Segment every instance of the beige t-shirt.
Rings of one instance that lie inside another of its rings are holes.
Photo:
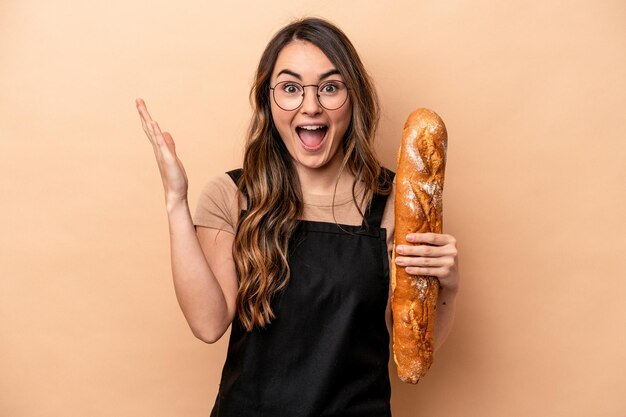
[[[201,192],[193,218],[194,225],[216,229],[234,234],[240,207],[245,208],[245,198],[238,192],[237,187],[231,178],[226,173],[213,178],[206,183]],[[345,193],[336,193],[333,211],[333,195],[322,195],[303,193],[303,220],[334,223],[357,226],[362,224],[362,219],[353,200],[352,193],[349,191]],[[394,199],[395,185],[387,200],[380,227],[387,230],[387,244],[389,256],[391,257],[394,235]],[[360,202],[364,187],[357,187],[357,202]],[[361,211],[366,211],[364,206]],[[239,197],[239,205],[236,198]]]

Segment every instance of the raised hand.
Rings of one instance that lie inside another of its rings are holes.
[[[187,201],[188,181],[183,165],[176,155],[175,144],[171,135],[167,132],[161,132],[158,123],[152,119],[146,107],[145,102],[141,99],[137,99],[135,103],[141,119],[143,129],[152,145],[164,187],[166,204],[172,204],[181,201]]]

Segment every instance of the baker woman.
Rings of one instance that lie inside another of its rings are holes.
[[[218,340],[232,324],[227,356],[212,416],[377,416],[390,416],[390,385],[388,372],[390,319],[389,263],[393,242],[393,173],[381,166],[372,149],[380,111],[373,85],[351,42],[340,29],[324,20],[311,18],[297,21],[281,29],[268,44],[260,60],[251,91],[253,111],[241,168],[213,178],[203,189],[193,218],[187,200],[188,181],[169,132],[162,132],[140,99],[136,101],[144,130],[152,144],[163,182],[170,234],[172,271],[177,299],[194,335],[209,344]],[[448,234],[412,234],[395,262],[412,274],[437,276],[441,284],[435,335],[437,347],[446,339],[452,321],[458,284],[456,240]]]

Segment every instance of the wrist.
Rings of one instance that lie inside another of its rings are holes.
[[[178,211],[182,209],[187,210],[189,209],[188,202],[186,196],[184,197],[180,197],[168,199],[166,199],[166,209],[168,214]]]

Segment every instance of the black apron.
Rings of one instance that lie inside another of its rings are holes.
[[[314,417],[322,416],[351,417],[390,417],[390,383],[388,374],[389,338],[385,318],[389,289],[389,266],[386,242],[386,230],[379,228],[387,196],[374,195],[361,226],[339,225],[325,222],[301,221],[291,241],[289,261],[292,275],[287,286],[272,302],[276,318],[264,329],[256,328],[247,333],[236,316],[232,325],[227,357],[223,370],[219,391],[211,417]],[[236,184],[241,175],[240,169],[228,173]],[[388,172],[380,178],[392,178],[393,173]]]

